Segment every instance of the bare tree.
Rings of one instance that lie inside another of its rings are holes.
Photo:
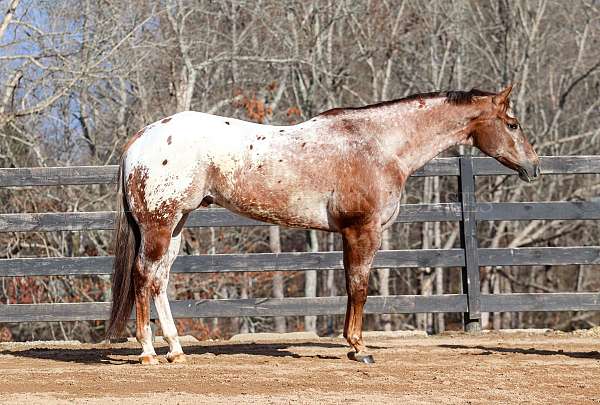
[[[305,275],[304,296],[312,298],[316,297],[317,289],[317,274],[316,270],[306,270]],[[309,239],[309,251],[314,252],[319,252],[319,244],[317,232],[316,230],[311,230],[307,232]],[[317,333],[317,324],[316,326],[317,316],[304,316],[304,330]]]
[[[600,100],[597,96],[600,80],[600,10],[595,2],[516,1],[482,2],[464,0],[451,2],[371,0],[245,1],[229,0],[166,1],[0,0],[0,162],[6,167],[115,163],[127,138],[147,124],[180,111],[191,109],[265,123],[294,124],[329,108],[366,104],[431,90],[480,88],[492,91],[514,81],[513,109],[541,155],[599,154]],[[318,272],[284,278],[282,274],[173,275],[172,296],[179,299],[316,295],[318,286],[324,295],[335,296],[344,291],[343,278],[334,270],[326,272],[318,285]],[[183,254],[318,250],[318,234],[284,229],[260,228],[217,228],[186,230]],[[481,247],[513,247],[592,244],[598,239],[598,228],[578,221],[480,222],[479,235]],[[520,268],[482,268],[482,292],[596,291],[600,285],[597,266],[574,267],[572,273],[556,267],[524,266]],[[102,185],[28,190],[0,190],[4,212],[87,211],[112,209],[114,188]],[[515,182],[510,178],[478,178],[477,201],[588,200],[598,194],[600,187],[593,176],[546,176],[538,188]],[[111,255],[110,232],[88,231],[81,232],[2,234],[3,257]],[[107,299],[108,292],[106,277],[14,280],[2,277],[0,289],[1,302],[31,302]],[[369,294],[434,294],[459,292],[457,271],[432,268],[417,271],[379,269],[374,274]],[[396,224],[388,230],[383,248],[454,248],[458,229],[454,223]],[[302,324],[277,317],[274,322],[252,317],[240,322],[181,321],[181,327],[204,338],[254,330],[302,328]],[[414,179],[407,182],[402,201],[409,203],[454,202],[455,178]],[[444,329],[459,321],[455,314],[413,317],[401,314],[367,319],[367,327]],[[94,338],[103,327],[90,324],[10,326],[14,336]],[[508,314],[482,314],[484,327],[553,325],[572,327],[568,314]],[[328,334],[342,328],[342,318],[327,317]],[[598,314],[574,317],[588,326],[600,322]],[[327,236],[327,250],[336,249],[334,235]],[[307,329],[317,329],[312,317],[305,318]]]
[[[278,226],[269,226],[269,239],[270,249],[272,253],[281,253],[281,244],[279,228]],[[273,285],[273,297],[278,298],[284,298],[284,294],[285,288],[283,274],[280,272],[274,272],[272,283]],[[287,329],[285,317],[274,317],[275,327],[275,331],[278,333],[285,333]]]

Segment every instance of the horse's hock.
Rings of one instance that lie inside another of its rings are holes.
[[[508,202],[480,203],[475,200],[475,176],[515,175],[492,159],[466,156],[458,158],[438,158],[418,171],[413,176],[451,176],[457,178],[462,199],[458,202],[406,205],[401,207],[397,222],[452,221],[461,223],[462,248],[379,251],[374,262],[374,268],[442,267],[462,268],[463,293],[428,296],[406,295],[368,297],[365,313],[464,312],[467,330],[477,330],[481,312],[528,311],[580,311],[600,309],[598,293],[543,293],[481,294],[479,287],[479,266],[565,265],[574,264],[588,265],[600,263],[600,246],[503,248],[481,248],[477,246],[476,223],[480,221],[509,220],[600,220],[600,201]],[[344,314],[346,297],[307,298],[260,298],[172,302],[173,315],[180,318],[213,317],[317,315]],[[308,252],[304,253],[223,254],[213,255],[181,256],[175,261],[172,272],[180,273],[292,271],[342,269],[340,252]],[[97,212],[61,212],[0,214],[0,232],[44,232],[94,230],[109,230],[114,228],[114,212],[101,211]],[[116,183],[117,166],[73,167],[0,169],[0,187],[37,187],[63,185],[109,184]],[[91,257],[16,258],[0,260],[0,277],[110,275],[112,271],[112,256]],[[0,322],[99,320],[107,319],[110,306],[109,302],[82,302],[78,303],[45,303],[0,305]],[[600,174],[600,156],[566,156],[562,157],[543,157],[541,164],[544,175]],[[241,217],[223,209],[200,209],[190,214],[186,227],[268,226],[268,224]]]

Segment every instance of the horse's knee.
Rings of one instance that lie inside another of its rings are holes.
[[[368,290],[370,267],[356,267],[350,268],[347,272],[349,292],[349,298],[352,305],[357,305],[364,302],[367,296]]]

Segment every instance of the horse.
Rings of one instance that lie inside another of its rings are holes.
[[[382,231],[394,222],[399,212],[401,192],[410,174],[453,145],[471,145],[517,172],[522,181],[532,182],[540,176],[539,159],[509,106],[512,85],[497,93],[477,90],[424,93],[371,105],[328,110],[303,123],[287,126],[265,125],[193,111],[181,112],[148,125],[135,134],[125,146],[119,163],[118,197],[111,313],[107,333],[109,337],[121,334],[135,305],[136,312],[136,338],[143,348],[138,360],[143,364],[159,364],[151,339],[149,299],[153,298],[164,336],[169,345],[168,362],[185,362],[185,355],[180,344],[167,297],[167,285],[171,266],[180,248],[182,228],[189,213],[198,208],[216,204],[243,216],[278,225],[341,233],[343,243],[343,261],[348,299],[343,335],[351,347],[350,359],[366,363],[374,362],[362,339],[363,308],[366,301],[370,267],[381,242]]]

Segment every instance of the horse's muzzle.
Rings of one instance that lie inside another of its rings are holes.
[[[533,182],[539,179],[541,172],[539,163],[531,163],[527,162],[522,164],[517,170],[520,178],[524,181],[529,182]]]

